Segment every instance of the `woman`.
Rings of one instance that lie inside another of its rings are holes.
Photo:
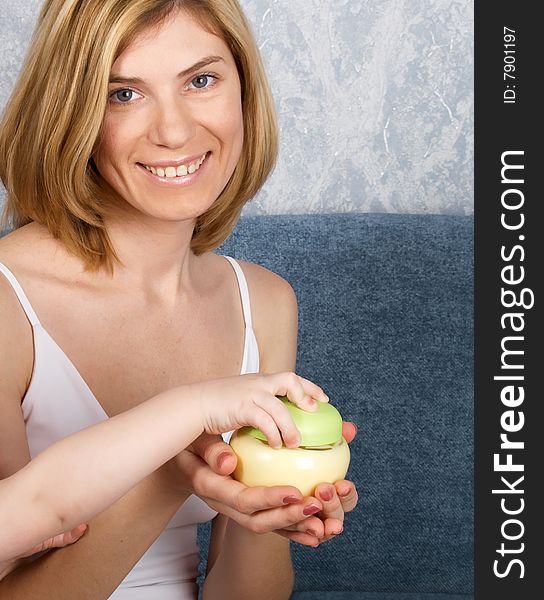
[[[17,230],[0,242],[0,263],[16,277],[14,286],[0,277],[1,324],[0,347],[9,349],[8,360],[1,365],[0,434],[0,476],[9,476],[55,440],[124,411],[170,387],[254,372],[270,373],[295,370],[297,316],[295,294],[284,280],[257,265],[232,261],[211,253],[231,233],[244,203],[260,188],[273,166],[277,145],[273,106],[256,46],[239,6],[234,0],[47,0],[41,15],[30,54],[6,111],[0,137],[0,175],[8,192],[7,211]],[[57,598],[171,599],[195,597],[198,559],[194,524],[214,518],[203,597],[221,598],[288,597],[293,583],[287,539],[314,546],[341,531],[344,513],[358,501],[353,484],[345,481],[317,486],[316,497],[299,499],[291,487],[248,489],[226,476],[233,471],[235,459],[220,439],[204,436],[91,522],[87,533],[79,542],[14,571],[0,583],[0,591],[10,598],[30,598],[47,590]]]

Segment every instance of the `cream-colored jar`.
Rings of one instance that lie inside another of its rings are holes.
[[[312,495],[317,485],[324,482],[333,483],[344,478],[348,469],[350,458],[349,445],[341,435],[342,420],[337,410],[329,404],[321,404],[316,413],[305,412],[283,398],[301,434],[302,440],[299,448],[288,448],[284,446],[278,449],[270,448],[263,433],[249,426],[236,431],[229,442],[239,460],[233,477],[248,486],[267,486],[290,485],[297,487],[304,496]]]

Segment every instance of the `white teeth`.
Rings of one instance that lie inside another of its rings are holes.
[[[181,165],[176,168],[172,166],[155,168],[150,166],[144,165],[147,170],[160,177],[172,178],[184,176],[191,174],[198,170],[204,161],[208,153],[204,153],[200,158],[187,166],[185,165]]]

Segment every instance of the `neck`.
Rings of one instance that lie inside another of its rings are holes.
[[[107,228],[110,239],[121,263],[114,266],[114,280],[125,289],[170,298],[190,290],[193,284],[191,267],[194,263],[195,257],[190,249],[190,245],[195,223],[193,219],[180,222],[155,221],[151,222],[140,219],[130,222],[125,217],[124,221],[112,219],[107,222]]]

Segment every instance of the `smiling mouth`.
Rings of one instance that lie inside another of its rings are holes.
[[[177,167],[169,165],[161,166],[152,166],[140,163],[143,167],[154,175],[169,179],[174,179],[196,173],[210,152],[206,152],[199,158],[189,163],[178,165]]]

